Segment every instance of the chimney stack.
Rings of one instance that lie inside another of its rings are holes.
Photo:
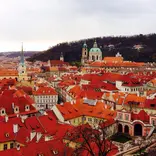
[[[16,133],[18,132],[18,124],[13,124],[13,132]]]
[[[14,103],[12,103],[12,109],[14,109]]]
[[[8,122],[9,119],[7,115],[5,117],[5,122]]]

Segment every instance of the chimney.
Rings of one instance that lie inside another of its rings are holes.
[[[24,123],[24,119],[21,115],[21,122]]]
[[[33,130],[30,134],[30,141],[32,141],[36,134],[35,130],[34,132]]]
[[[18,124],[13,124],[13,132],[16,133],[18,132]]]
[[[9,119],[7,115],[5,117],[5,122],[8,122]]]
[[[14,110],[14,103],[12,103],[12,107]]]
[[[42,136],[41,132],[37,132],[37,135],[36,140],[37,138],[36,142],[40,142],[38,141],[40,140]]]

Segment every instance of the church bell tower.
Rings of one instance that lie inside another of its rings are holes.
[[[88,50],[86,42],[83,44],[82,51],[81,64],[84,64],[88,59]]]
[[[21,53],[20,60],[18,68],[18,79],[19,81],[26,80],[28,79],[27,75],[25,62],[24,57],[23,47],[23,43],[22,42]]]

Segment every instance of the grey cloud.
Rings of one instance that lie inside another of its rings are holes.
[[[146,33],[154,33],[156,30],[156,23],[154,20],[156,17],[156,10],[155,12],[156,0],[11,0],[0,0],[3,1],[0,6],[0,41],[13,42],[27,41],[30,42],[49,41],[49,45],[59,40],[63,41],[70,40],[74,40],[84,38],[107,35],[112,35]]]

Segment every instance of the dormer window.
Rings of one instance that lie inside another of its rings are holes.
[[[155,106],[155,104],[150,104],[150,105],[153,109]]]
[[[25,111],[29,111],[30,109],[29,105],[26,105],[25,107]]]
[[[2,117],[4,115],[6,114],[6,113],[4,108],[2,108],[0,112]]]
[[[14,111],[14,113],[19,113],[19,107],[17,106],[15,106]]]
[[[44,154],[40,153],[42,154],[37,154],[37,156],[44,156]]]
[[[9,137],[9,133],[5,133],[5,137],[8,138]]]
[[[58,154],[58,151],[57,150],[53,150],[53,154],[56,155]]]

